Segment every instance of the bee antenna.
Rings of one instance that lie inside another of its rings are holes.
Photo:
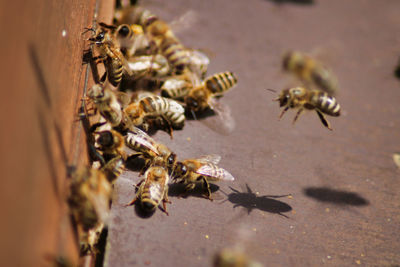
[[[90,28],[86,27],[83,29],[85,30],[82,34],[82,35],[90,31],[93,31],[91,32],[96,33],[95,29],[91,27]]]
[[[267,88],[266,90],[276,93],[277,93],[277,91],[273,89]]]

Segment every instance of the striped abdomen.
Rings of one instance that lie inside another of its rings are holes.
[[[156,208],[161,202],[164,196],[168,181],[168,174],[166,170],[162,167],[157,166],[153,166],[148,169],[145,174],[146,179],[142,188],[140,198],[142,207],[147,210],[152,210]]]
[[[106,176],[108,181],[111,182],[112,182],[118,178],[122,173],[124,170],[125,166],[122,157],[116,157],[112,159],[102,168],[102,170]]]
[[[117,85],[121,82],[123,73],[123,65],[120,59],[116,58],[107,57],[105,64],[105,67],[107,72],[107,76],[110,83],[114,86],[119,86]]]
[[[314,91],[311,100],[313,104],[317,109],[326,114],[332,116],[339,116],[340,114],[340,106],[339,104],[334,97],[329,95],[328,93],[320,91]]]
[[[192,86],[190,83],[182,79],[172,78],[170,78],[165,81],[161,88],[161,96],[166,97],[174,99],[180,99],[187,95]]]
[[[190,60],[187,53],[185,49],[176,38],[170,37],[166,37],[168,38],[164,38],[161,44],[161,52],[167,59],[169,63],[175,71],[178,74],[182,72],[189,63]]]
[[[180,126],[184,123],[185,117],[184,112],[184,108],[180,104],[173,100],[159,96],[149,96],[140,100],[140,105],[142,109],[143,109],[147,116],[163,116],[171,122],[175,126]]]
[[[139,141],[137,138],[139,138],[134,134],[130,132],[128,132],[125,137],[125,143],[129,148],[133,150],[150,156],[150,157],[154,157],[156,156],[156,152],[152,151],[150,147],[154,146],[153,142],[154,141],[149,139],[147,140],[145,136],[141,136]]]
[[[226,91],[233,87],[237,83],[237,79],[234,73],[227,71],[226,72],[218,73],[208,78],[204,81],[204,83],[207,89],[213,93],[214,95],[218,95],[222,94]]]

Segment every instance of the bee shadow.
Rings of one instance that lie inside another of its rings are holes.
[[[247,183],[246,186],[247,192],[241,192],[231,187],[229,187],[232,191],[232,193],[228,194],[223,193],[227,196],[227,199],[222,202],[228,201],[234,204],[233,208],[239,207],[246,208],[249,215],[254,209],[257,209],[265,212],[278,214],[286,218],[290,218],[283,213],[291,211],[292,207],[286,203],[275,199],[275,198],[279,198],[288,196],[290,195],[281,195],[277,196],[269,195],[259,196],[254,193],[251,189]]]
[[[132,171],[139,172],[143,172],[146,165],[145,159],[140,155],[142,154],[133,154],[128,157],[125,163],[125,167],[130,170]]]
[[[341,206],[364,206],[369,205],[369,201],[356,193],[352,192],[345,191],[332,189],[327,187],[309,187],[304,189],[303,188],[303,193],[307,196],[316,200],[320,202],[325,202],[330,203]]]
[[[181,183],[174,183],[169,185],[169,187],[168,196],[181,198],[187,198],[190,196],[192,196],[200,198],[205,198],[205,194],[206,192],[204,187],[200,184],[196,184],[195,188],[193,190],[187,191],[185,189],[185,185]],[[219,186],[210,183],[210,189],[211,193],[213,193],[219,190]]]

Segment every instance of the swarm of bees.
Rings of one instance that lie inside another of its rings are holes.
[[[207,75],[207,71],[210,61],[207,55],[201,51],[185,47],[176,36],[171,26],[148,10],[135,6],[117,9],[113,25],[98,21],[95,28],[86,28],[83,34],[92,36],[85,37],[90,47],[90,61],[95,83],[87,92],[83,99],[84,110],[80,117],[91,123],[86,131],[88,146],[91,151],[91,166],[83,166],[72,173],[68,201],[71,212],[80,230],[81,254],[94,253],[98,236],[103,226],[107,225],[113,184],[125,169],[129,167],[128,161],[140,159],[143,163],[139,172],[143,179],[137,184],[134,199],[125,206],[136,204],[145,212],[152,213],[159,207],[167,216],[168,191],[169,183],[184,183],[184,196],[199,184],[204,190],[204,197],[212,200],[209,182],[216,181],[233,181],[234,177],[227,171],[217,165],[222,157],[215,155],[209,155],[191,159],[181,159],[166,145],[155,140],[150,134],[155,130],[165,130],[173,139],[173,131],[182,129],[188,116],[196,118],[204,113],[210,111],[217,115],[221,113],[219,99],[237,84],[236,74],[228,71]]]
[[[130,158],[140,159],[143,163],[138,176],[144,176],[136,186],[135,196],[126,206],[137,204],[146,212],[152,213],[159,207],[167,216],[168,190],[170,183],[184,184],[184,194],[189,193],[199,184],[202,188],[206,199],[213,200],[209,182],[222,181],[233,181],[235,177],[226,170],[218,166],[221,159],[219,155],[205,155],[189,159],[179,159],[176,153],[150,136],[153,130],[165,130],[173,139],[173,131],[182,129],[185,125],[185,120],[190,116],[194,119],[207,112],[212,112],[216,116],[222,116],[225,109],[221,107],[220,98],[237,84],[237,77],[232,71],[224,71],[210,75],[206,74],[210,60],[203,51],[185,47],[176,36],[172,27],[150,11],[136,6],[117,7],[113,24],[98,22],[95,28],[86,28],[85,34],[92,33],[86,40],[90,46],[91,63],[95,84],[88,90],[84,100],[84,119],[91,122],[91,127],[86,132],[89,147],[91,151],[91,166],[83,166],[72,173],[68,201],[71,212],[77,223],[81,233],[81,254],[93,252],[99,232],[108,220],[113,184],[127,167]],[[290,52],[283,57],[283,70],[293,74],[303,85],[283,90],[276,99],[283,108],[280,119],[288,109],[298,109],[294,122],[304,110],[315,110],[324,126],[333,130],[324,115],[340,116],[340,107],[334,96],[337,90],[337,81],[329,70],[313,59],[299,52]],[[224,251],[216,260],[216,266],[225,266],[226,257],[231,257]],[[104,72],[100,79],[98,67],[104,65]]]

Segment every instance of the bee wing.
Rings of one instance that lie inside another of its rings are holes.
[[[198,161],[206,163],[218,164],[220,162],[221,158],[221,156],[216,154],[212,154],[208,155],[204,155],[196,159]]]
[[[128,106],[131,102],[131,96],[126,93],[119,91],[115,91],[117,92],[114,92],[118,100],[118,101],[121,105],[123,109]]]
[[[228,135],[232,133],[235,127],[235,121],[231,113],[231,109],[226,105],[219,102],[214,98],[210,98],[212,99],[208,102],[211,108],[216,114],[216,116],[211,116],[203,120],[201,120],[201,122],[214,131],[223,135]]]
[[[194,172],[204,175],[216,180],[234,181],[234,177],[229,172],[222,168],[221,168],[214,164],[210,163],[209,163],[202,166]]]
[[[158,155],[159,154],[158,150],[155,145],[156,144],[155,140],[148,135],[148,134],[136,127],[135,126],[132,130],[127,133],[126,137],[127,139],[132,138],[138,143],[143,146],[149,149]],[[128,144],[131,142],[127,142]]]
[[[189,10],[177,18],[175,19],[170,23],[169,22],[170,29],[174,32],[172,33],[177,33],[182,32],[186,30],[195,23],[198,19],[198,14],[193,10]]]

